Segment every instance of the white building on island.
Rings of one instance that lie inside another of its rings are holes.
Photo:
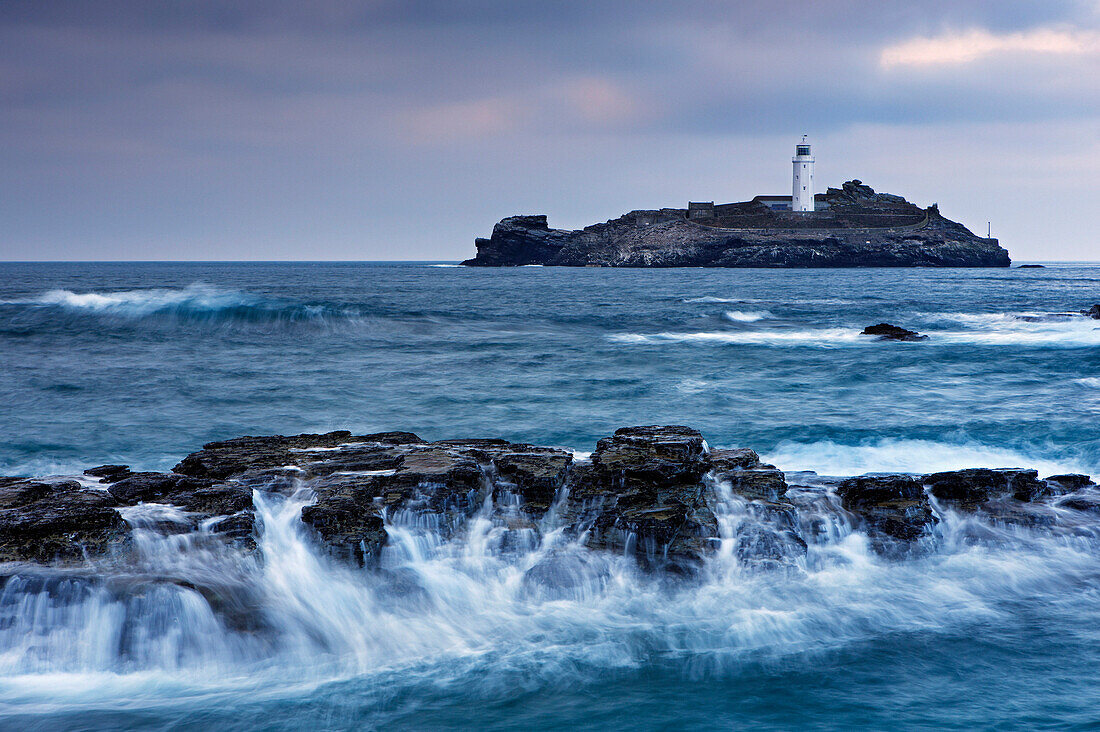
[[[802,141],[796,145],[795,155],[792,159],[793,165],[793,182],[791,204],[791,210],[797,212],[811,212],[815,210],[813,181],[814,169],[814,158],[811,152],[811,147],[806,141],[806,135],[803,135]]]

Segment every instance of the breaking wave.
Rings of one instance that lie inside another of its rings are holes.
[[[810,442],[784,441],[766,453],[766,459],[788,471],[811,470],[824,475],[853,475],[878,472],[926,473],[975,467],[1024,467],[1037,469],[1042,476],[1063,473],[1100,473],[1100,466],[1087,458],[1071,457],[1060,460],[1041,454],[972,442],[951,443],[918,439],[879,438],[854,445],[825,440]]]
[[[615,334],[608,337],[613,342],[627,344],[649,344],[673,342],[691,343],[734,344],[778,346],[805,346],[834,347],[872,341],[861,335],[859,330],[843,328],[830,328],[828,329],[765,329],[746,331],[719,331],[686,333],[668,332],[647,334],[635,333]]]
[[[65,289],[55,289],[29,299],[2,301],[0,305],[19,306],[40,311],[56,311],[72,315],[90,315],[109,318],[136,319],[159,317],[190,321],[293,322],[315,322],[359,316],[354,309],[290,302],[267,298],[234,289],[225,289],[196,282],[183,288],[156,288],[114,291],[77,292]]]
[[[715,303],[738,304],[761,304],[765,303],[774,304],[803,305],[851,305],[860,302],[855,300],[838,298],[795,298],[773,299],[749,298],[729,298],[713,296],[702,296],[690,298],[681,298],[682,303]]]
[[[963,345],[972,346],[1078,348],[1100,346],[1100,323],[1077,314],[1067,313],[1036,313],[1024,312],[979,314],[957,313],[923,313],[907,320],[891,320],[916,329],[930,338],[919,342],[921,347]],[[806,346],[829,347],[864,344],[878,344],[878,339],[861,335],[862,326],[849,328],[839,327],[811,328],[761,327],[752,330],[688,332],[622,333],[609,336],[612,342],[634,344],[670,342],[788,346]],[[725,312],[726,319],[739,323],[758,323],[774,316],[768,311],[734,311]]]
[[[685,303],[739,303],[746,304],[761,303],[766,301],[760,299],[746,298],[725,298],[713,296],[700,296],[702,297],[686,298],[681,301]]]
[[[772,317],[771,313],[767,311],[745,311],[733,310],[725,312],[725,317],[730,320],[736,322],[749,323],[756,322],[763,319]]]

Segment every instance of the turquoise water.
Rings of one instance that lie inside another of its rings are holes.
[[[1100,302],[1100,265],[1061,265],[1025,270],[734,270],[476,269],[418,264],[34,264],[0,263],[1,475],[69,474],[106,461],[164,470],[204,442],[245,434],[407,429],[429,439],[490,436],[590,451],[596,440],[628,424],[679,423],[700,428],[712,446],[751,446],[780,468],[833,475],[1008,465],[1100,474],[1100,322],[1068,314]],[[235,637],[186,596],[131,598],[84,596],[60,609],[30,591],[0,601],[0,726],[14,729],[585,728],[1094,728],[1099,725],[1100,541],[1087,532],[1071,538],[985,526],[945,513],[935,554],[909,562],[887,562],[871,554],[858,531],[814,547],[797,576],[761,576],[717,560],[701,586],[668,586],[615,559],[583,593],[548,599],[518,590],[523,565],[492,553],[397,542],[391,561],[416,572],[428,598],[425,605],[387,606],[368,575],[326,565],[298,535],[291,500],[265,509],[264,565],[239,570],[265,597],[277,640]],[[923,343],[883,343],[861,337],[858,330],[883,320],[929,334]],[[138,623],[143,645],[124,659],[112,650],[118,626]]]

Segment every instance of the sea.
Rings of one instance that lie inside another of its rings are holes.
[[[0,476],[64,476],[107,462],[164,471],[208,441],[248,435],[407,430],[427,439],[495,437],[591,453],[597,440],[629,425],[680,424],[700,429],[711,447],[751,447],[780,469],[831,476],[1013,466],[1100,476],[1100,322],[1080,315],[1100,300],[1100,264],[1058,262],[1034,269],[730,269],[478,268],[415,263],[0,263]],[[185,537],[146,537],[140,547],[161,572],[230,573],[259,596],[269,633],[257,634],[226,627],[202,596],[181,585],[132,593],[117,584],[8,578],[0,594],[0,730],[249,730],[1100,729],[1100,527],[1071,536],[1000,525],[937,506],[936,550],[904,561],[878,556],[858,528],[826,532],[793,572],[755,572],[720,551],[698,581],[676,583],[644,573],[624,557],[590,558],[601,567],[564,592],[532,592],[523,575],[542,549],[502,553],[489,541],[428,542],[410,526],[393,526],[384,561],[413,577],[419,591],[395,599],[381,589],[375,574],[336,563],[315,548],[298,517],[309,496],[256,495],[260,532],[257,556],[213,556],[190,549]],[[928,335],[918,342],[884,342],[859,332],[883,321]]]

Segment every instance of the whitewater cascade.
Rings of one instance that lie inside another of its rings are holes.
[[[1012,523],[931,501],[938,524],[903,556],[883,556],[860,518],[843,507],[834,484],[795,474],[785,504],[747,498],[712,471],[703,483],[718,526],[715,543],[694,577],[648,570],[638,560],[650,538],[627,533],[619,551],[593,549],[590,530],[571,531],[563,515],[573,509],[567,489],[558,490],[542,516],[533,521],[511,483],[489,470],[468,513],[432,508],[432,487],[421,485],[418,499],[381,513],[387,539],[374,565],[360,567],[331,555],[302,520],[302,509],[315,503],[324,480],[286,471],[253,480],[256,550],[228,543],[213,530],[215,518],[193,523],[181,508],[144,501],[121,510],[133,533],[129,557],[106,557],[64,567],[8,565],[0,599],[0,687],[9,706],[82,694],[165,696],[202,694],[224,687],[274,689],[341,678],[423,673],[479,676],[482,683],[588,669],[629,668],[662,657],[689,657],[698,671],[759,658],[812,653],[890,633],[949,628],[998,619],[1021,597],[1060,595],[1099,578],[1095,558],[1100,542],[1097,523],[1070,508],[1049,508],[1064,519],[1066,530]],[[355,478],[391,477],[394,471],[375,470]]]

